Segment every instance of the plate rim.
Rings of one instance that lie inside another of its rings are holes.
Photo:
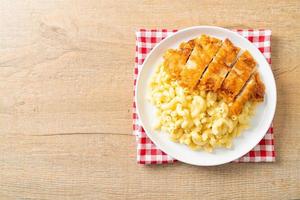
[[[144,66],[147,62],[151,55],[156,49],[170,38],[174,37],[174,36],[183,32],[187,32],[196,29],[216,29],[221,31],[230,32],[230,34],[233,34],[243,40],[249,45],[255,48],[264,59],[266,65],[269,69],[268,71],[270,72],[271,78],[272,83],[274,87],[274,91],[272,91],[274,94],[273,104],[274,106],[272,107],[269,119],[269,123],[266,123],[265,127],[267,127],[265,131],[267,133],[268,129],[272,123],[273,120],[275,115],[277,104],[277,88],[274,75],[270,65],[260,50],[252,43],[247,39],[241,35],[233,31],[226,28],[215,26],[191,26],[193,27],[189,27],[179,30],[168,36],[155,45],[147,55],[145,58],[137,77],[136,82],[135,90],[135,94],[136,112],[139,118],[140,123],[142,126],[146,134],[157,147],[159,149],[172,157],[177,160],[188,164],[199,166],[215,166],[224,164],[229,163],[237,159],[242,157],[250,151],[262,140],[265,135],[264,133],[255,144],[254,146],[253,146],[244,151],[247,153],[242,153],[238,154],[235,158],[216,163],[204,163],[206,164],[200,163],[188,162],[188,161],[180,159],[173,155],[171,155],[166,151],[162,149],[160,144],[152,138],[151,134],[148,134],[148,129],[147,131],[145,127],[139,111],[139,102],[137,98],[138,98],[140,84],[140,78],[142,73],[141,73],[144,68]]]

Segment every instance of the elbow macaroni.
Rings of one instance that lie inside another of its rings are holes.
[[[165,71],[162,65],[159,66],[151,80],[150,85],[151,92],[150,95],[150,101],[157,109],[157,119],[152,129],[165,131],[169,133],[173,141],[188,145],[190,148],[195,150],[200,149],[210,152],[217,147],[231,148],[233,138],[239,136],[242,131],[247,128],[250,121],[250,117],[254,112],[254,103],[250,102],[247,102],[241,114],[237,116],[230,116],[228,105],[223,101],[218,99],[217,94],[212,92],[207,92],[198,90],[190,91],[180,86],[177,81],[171,79]]]

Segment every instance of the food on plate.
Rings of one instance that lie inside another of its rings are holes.
[[[169,133],[173,141],[182,143],[187,145],[194,150],[201,149],[210,152],[219,147],[231,148],[233,138],[239,136],[241,132],[249,126],[251,117],[255,112],[255,108],[258,103],[264,101],[265,87],[256,68],[256,63],[249,52],[244,50],[239,57],[240,48],[235,46],[229,39],[222,40],[206,35],[202,36],[181,44],[179,49],[169,49],[164,55],[164,62],[158,66],[150,82],[150,100],[156,108],[156,114],[157,118],[153,128],[157,130],[161,130]]]
[[[243,108],[243,107],[247,101],[251,99],[254,101],[259,102],[263,101],[264,95],[265,90],[264,85],[260,79],[259,74],[256,72],[250,79],[246,84],[240,93],[235,99],[231,105],[230,108],[231,113],[235,115],[239,115]]]
[[[260,78],[259,74],[257,73],[255,73],[254,76],[256,83],[256,87],[254,88],[254,92],[252,98],[254,101],[259,102],[263,102],[264,100],[265,88],[264,84]]]
[[[225,39],[221,47],[203,75],[200,81],[200,89],[216,92],[220,87],[231,68],[233,63],[235,62],[238,54],[240,50],[240,48],[234,46],[230,40],[226,39]]]
[[[184,41],[182,44],[181,44],[179,49],[170,49],[166,51],[163,57],[164,57],[164,65],[165,69],[172,78],[176,78],[175,79],[180,77],[180,74],[183,69],[185,64],[193,49],[195,45],[195,44],[194,40],[191,40],[185,43]]]
[[[220,94],[227,102],[231,102],[239,93],[247,81],[254,71],[255,70],[256,62],[248,51],[245,51],[238,59],[231,70],[230,71],[228,75],[225,79],[221,87]]]
[[[222,41],[216,38],[211,37],[204,35],[203,34],[200,38],[196,38],[195,41],[195,45],[187,61],[180,74],[181,78],[180,83],[181,86],[190,88],[194,88],[197,84],[198,83],[203,72],[204,72],[208,65],[216,54],[220,47],[221,47]]]
[[[242,91],[240,93],[235,99],[233,103],[231,104],[230,109],[231,113],[238,115],[242,110],[244,105],[251,97],[254,91],[256,83],[254,77],[252,77],[246,84]]]

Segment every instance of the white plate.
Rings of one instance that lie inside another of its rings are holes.
[[[239,158],[248,152],[259,143],[259,141],[263,138],[271,123],[275,112],[276,104],[276,87],[274,77],[270,67],[262,53],[251,43],[246,39],[238,34],[229,30],[223,28],[210,26],[199,26],[189,28],[179,31],[168,37],[155,46],[155,47],[147,57],[144,62],[142,69],[139,74],[137,82],[136,94],[137,112],[146,133],[149,137],[160,149],[174,158],[180,161],[194,165],[207,166],[217,165],[227,163]],[[265,101],[257,107],[256,114],[252,119],[251,124],[251,128],[243,132],[240,137],[235,138],[234,140],[232,149],[218,148],[212,153],[208,153],[203,151],[192,151],[185,145],[172,142],[169,138],[169,133],[153,131],[152,127],[155,117],[155,108],[146,98],[148,91],[149,93],[148,83],[156,67],[163,61],[162,56],[165,51],[170,48],[177,48],[180,43],[196,37],[202,34],[207,34],[222,39],[228,38],[237,46],[244,50],[248,50],[254,57],[258,64],[258,69],[262,79],[266,86],[266,90]]]

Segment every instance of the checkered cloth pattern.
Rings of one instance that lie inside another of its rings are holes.
[[[136,137],[137,145],[137,162],[141,164],[155,164],[172,163],[176,161],[175,159],[160,150],[156,146],[147,136],[138,118],[136,111],[136,104],[134,99],[133,106],[133,132]],[[136,32],[136,53],[135,57],[134,80],[134,96],[135,94],[135,88],[138,74],[141,69],[144,60],[147,55],[155,45],[166,37],[172,34],[178,30],[169,31],[165,29],[159,30],[151,30],[141,29]],[[275,161],[274,140],[273,127],[273,123],[260,143],[245,155],[238,159],[232,162],[271,162]],[[246,38],[256,46],[262,53],[265,57],[267,61],[271,64],[271,50],[270,46],[271,38],[271,30],[259,29],[237,29],[232,31],[234,31]]]

